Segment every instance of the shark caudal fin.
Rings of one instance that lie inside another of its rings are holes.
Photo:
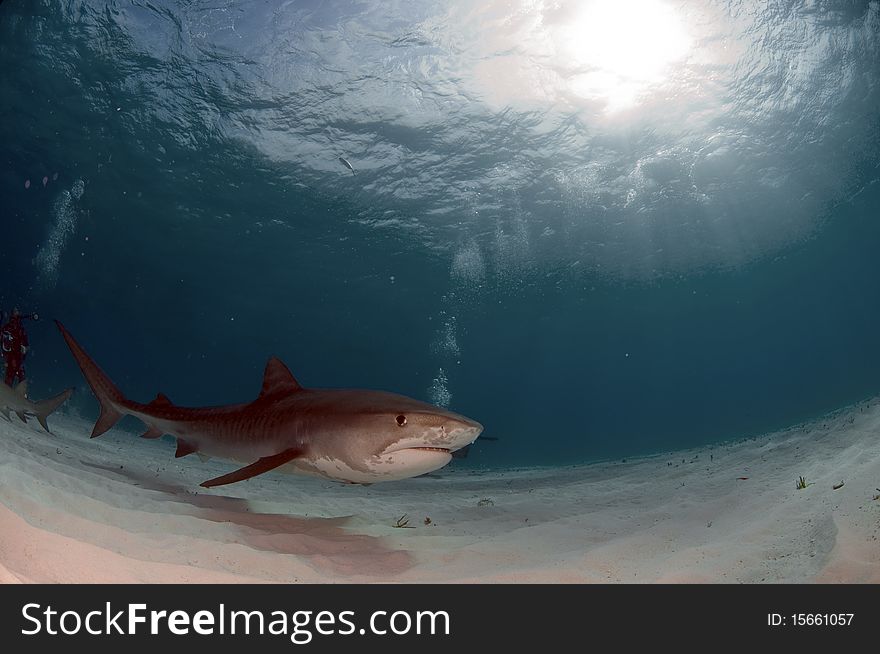
[[[101,369],[88,355],[60,322],[56,320],[56,324],[65,340],[80,368],[86,380],[100,403],[101,413],[93,429],[91,437],[94,438],[103,434],[116,424],[123,415],[116,406],[126,400],[121,392]]]
[[[53,397],[42,401],[35,402],[35,412],[39,422],[44,429],[49,433],[51,433],[47,423],[47,417],[61,406],[64,402],[70,398],[74,391],[72,387]]]

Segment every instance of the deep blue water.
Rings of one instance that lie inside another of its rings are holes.
[[[39,311],[44,319],[30,326],[29,378],[37,397],[76,383],[75,409],[94,417],[97,407],[50,318],[61,319],[129,397],[145,402],[161,390],[182,406],[244,401],[257,394],[266,357],[280,356],[305,386],[381,388],[440,403],[481,421],[494,441],[476,446],[466,465],[555,464],[636,455],[738,438],[794,424],[880,392],[880,2],[643,1],[622,17],[603,2],[335,2],[262,0],[44,1],[6,0],[0,4],[0,274],[0,307]]]

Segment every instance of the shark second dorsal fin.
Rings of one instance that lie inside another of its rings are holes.
[[[173,405],[170,399],[165,395],[161,393],[158,393],[155,399],[150,402],[148,406],[154,407],[163,406],[171,406]]]
[[[302,388],[285,364],[276,357],[271,357],[266,364],[264,375],[262,388],[258,399],[261,399],[281,394],[287,394],[302,390]]]

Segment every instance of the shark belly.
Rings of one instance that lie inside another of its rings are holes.
[[[449,452],[411,450],[404,454],[399,452],[392,455],[377,455],[360,462],[356,469],[343,460],[328,456],[298,459],[285,466],[287,471],[331,480],[362,484],[368,484],[400,480],[432,472],[448,464],[452,457]]]

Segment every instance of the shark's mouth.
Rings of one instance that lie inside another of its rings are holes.
[[[417,447],[410,447],[405,449],[425,451],[439,452],[446,453],[450,453],[451,450],[447,448],[436,447],[422,446]]]

